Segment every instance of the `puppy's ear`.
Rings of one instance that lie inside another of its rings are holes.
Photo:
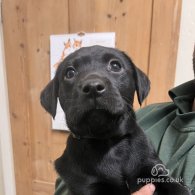
[[[144,100],[147,96],[150,90],[150,82],[146,74],[142,72],[139,68],[137,68],[128,55],[123,52],[122,52],[125,57],[128,61],[129,65],[133,68],[134,77],[135,81],[136,90],[139,103],[141,105]]]
[[[46,87],[45,87],[41,93],[40,98],[41,104],[45,109],[45,110],[51,114],[54,119],[56,114],[57,100],[59,88],[59,83],[56,77],[54,77],[54,79],[50,81]]]
[[[147,96],[150,90],[150,82],[147,76],[138,68],[134,65],[134,70],[135,82],[137,95],[140,106],[144,100]]]

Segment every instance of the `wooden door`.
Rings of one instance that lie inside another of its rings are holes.
[[[82,31],[89,32],[116,32],[117,47],[122,50],[126,51],[132,58],[135,63],[149,76],[152,83],[152,87],[150,95],[145,104],[156,102],[169,100],[167,94],[167,90],[173,86],[177,49],[181,7],[181,0],[171,0],[167,1],[159,0],[53,0],[4,0],[2,6],[3,15],[4,39],[10,109],[14,156],[15,173],[17,192],[18,195],[46,195],[53,194],[56,175],[53,166],[53,162],[63,151],[66,145],[67,133],[51,130],[51,118],[41,107],[39,101],[40,92],[49,80],[49,35],[54,34],[74,33]]]

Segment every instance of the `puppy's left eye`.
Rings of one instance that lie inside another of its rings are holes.
[[[119,61],[115,60],[114,60],[110,61],[110,62],[108,66],[108,70],[115,72],[121,72],[119,71],[123,68],[122,67]]]

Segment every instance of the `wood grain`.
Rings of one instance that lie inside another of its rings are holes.
[[[65,134],[51,132],[50,116],[41,108],[39,101],[40,92],[49,80],[49,35],[53,34],[66,33],[68,32],[68,2],[63,0],[59,1],[32,1],[12,0],[3,2],[3,18],[6,62],[9,93],[9,98],[11,118],[11,124],[13,141],[14,159],[16,180],[17,194],[24,195],[33,193],[32,182],[33,179],[41,180],[46,182],[55,181],[56,175],[52,163],[57,154],[62,153],[62,150],[56,146],[52,148],[53,139],[57,137],[60,145],[62,139],[65,143]]]
[[[44,111],[39,102],[40,92],[49,80],[49,71],[50,63],[49,59],[50,55],[49,42],[49,36],[52,34],[68,33],[68,1],[56,1],[58,2],[50,1],[32,1],[31,4],[28,4],[28,19],[29,17],[28,24],[28,38],[27,42],[32,44],[28,47],[29,56],[30,60],[28,61],[29,73],[29,82],[30,104],[30,109],[31,117],[30,126],[31,136],[33,144],[32,157],[33,155],[33,178],[47,182],[50,182],[54,180],[56,176],[53,165],[53,152],[54,148],[52,144],[53,136],[54,132],[51,129],[51,117]],[[65,143],[65,135],[58,137],[59,141],[63,138]],[[56,154],[60,152],[55,151]],[[57,132],[54,134],[58,134]]]
[[[13,141],[14,161],[16,182],[17,194],[25,195],[27,194],[31,195],[32,193],[31,189],[32,189],[31,181],[32,175],[32,153],[31,142],[30,123],[29,119],[30,115],[29,105],[30,99],[28,92],[28,86],[29,82],[28,73],[27,59],[26,40],[26,29],[22,22],[23,16],[26,15],[25,3],[22,1],[7,1],[3,3],[3,25],[4,29],[5,51],[6,66],[7,70],[8,88],[10,109],[11,119],[11,125]],[[11,12],[11,16],[9,15]]]
[[[152,82],[151,91],[147,100],[147,104],[158,102],[170,101],[168,94],[168,90],[172,88],[174,83],[177,52],[178,46],[178,42],[180,23],[182,0],[170,0],[169,2],[160,0],[155,0],[154,2],[152,23],[151,46],[149,60],[149,67],[148,65],[149,72],[148,74],[150,79]]]
[[[72,0],[69,2],[70,18],[70,31],[71,33],[83,31],[88,32],[116,32],[116,42],[117,47],[127,52],[134,60],[137,65],[142,69],[147,72],[147,60],[149,51],[150,33],[151,27],[152,5],[152,0],[147,1],[143,0],[120,1],[118,0],[96,0],[92,1],[88,0]]]
[[[53,183],[45,182],[41,180],[33,180],[32,184],[33,190],[33,195],[50,195],[54,194],[54,192],[55,184]]]

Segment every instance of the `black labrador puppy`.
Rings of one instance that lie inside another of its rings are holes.
[[[140,105],[143,101],[149,92],[150,87],[150,83],[146,75],[134,65],[130,58],[124,53],[116,49],[99,46],[93,46],[80,49],[68,56],[60,65],[53,80],[45,87],[41,94],[41,104],[54,118],[56,114],[57,97],[66,116],[67,124],[71,132],[67,142],[67,146],[62,156],[55,161],[55,166],[57,171],[67,184],[69,190],[69,194],[74,195],[128,195],[137,190],[142,186],[149,181],[156,185],[156,194],[163,195],[186,195],[190,194],[187,188],[180,184],[174,181],[168,182],[171,178],[167,175],[166,170],[161,168],[154,175],[152,171],[157,164],[163,166],[156,153],[146,137],[143,131],[136,122],[135,114],[132,107],[135,91],[137,95]]]

